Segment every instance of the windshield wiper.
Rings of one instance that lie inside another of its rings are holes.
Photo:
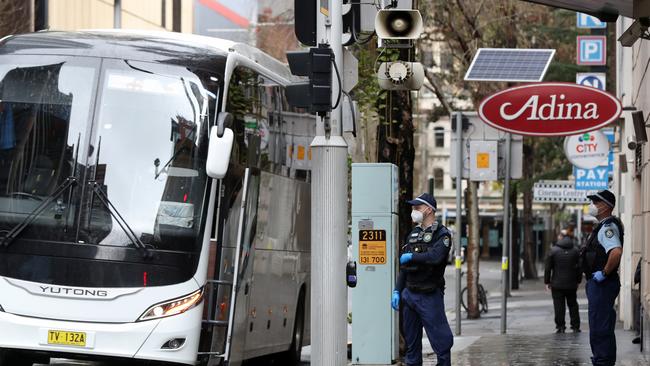
[[[97,181],[90,181],[87,183],[91,186],[93,191],[105,207],[107,207],[110,214],[126,234],[129,239],[142,253],[143,258],[148,259],[152,259],[153,255],[147,247],[137,236],[133,230],[115,207],[110,201],[107,195]]]
[[[28,227],[44,210],[70,187],[76,184],[77,180],[74,176],[70,176],[56,188],[54,193],[51,195],[31,212],[23,221],[14,227],[3,237],[0,245],[4,247],[8,247],[16,237]]]

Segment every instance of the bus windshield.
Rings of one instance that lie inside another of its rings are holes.
[[[28,223],[7,248],[0,248],[0,275],[35,281],[65,285],[92,286],[127,286],[142,285],[142,275],[134,275],[135,281],[125,280],[124,276],[100,276],[86,281],[49,270],[66,261],[65,265],[84,261],[93,266],[93,271],[120,271],[118,261],[131,264],[127,271],[149,272],[150,285],[163,285],[188,279],[195,269],[202,244],[208,182],[205,170],[207,151],[209,121],[214,118],[218,78],[180,66],[112,59],[98,59],[78,57],[14,56],[0,56],[0,240],[21,224]],[[137,253],[141,244],[154,253],[153,258],[146,259]],[[50,199],[62,186],[66,187],[64,192]],[[32,221],[26,220],[35,212],[40,212]],[[36,262],[43,272],[33,271]],[[21,260],[34,264],[20,266]],[[64,184],[74,178],[75,184]],[[162,273],[155,276],[156,268]]]

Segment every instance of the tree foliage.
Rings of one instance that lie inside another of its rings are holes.
[[[545,81],[558,81],[575,82],[575,73],[584,70],[575,65],[575,41],[577,33],[575,26],[575,13],[515,0],[422,0],[420,8],[427,26],[422,43],[441,42],[453,53],[455,61],[454,68],[443,73],[427,76],[437,90],[436,95],[461,95],[472,101],[475,109],[484,97],[512,85],[504,82],[467,82],[462,79],[478,48],[551,48],[557,51],[545,77]],[[526,277],[533,278],[537,276],[535,268],[535,249],[532,233],[533,222],[532,211],[532,187],[534,182],[543,179],[566,179],[571,172],[571,166],[564,157],[561,138],[535,138],[524,139],[524,178],[512,188],[523,194],[524,206],[522,221],[524,228],[524,256]]]

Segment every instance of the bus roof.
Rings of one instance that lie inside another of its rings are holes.
[[[250,59],[287,80],[294,79],[286,65],[257,49],[248,45],[211,37],[162,31],[128,30],[108,30],[56,31],[46,31],[17,35],[6,37],[0,41],[0,54],[42,54],[116,58],[165,63],[208,67],[219,57],[225,58],[230,53],[236,53]]]

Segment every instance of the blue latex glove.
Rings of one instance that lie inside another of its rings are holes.
[[[400,260],[400,264],[404,264],[409,262],[412,260],[413,254],[411,253],[405,253],[401,255]]]
[[[391,302],[391,306],[395,311],[399,310],[399,305],[400,295],[398,291],[396,290],[394,290],[392,294]]]
[[[599,283],[605,280],[606,278],[606,277],[602,271],[597,271],[592,274],[594,280]]]

